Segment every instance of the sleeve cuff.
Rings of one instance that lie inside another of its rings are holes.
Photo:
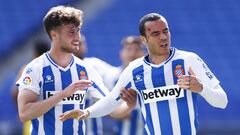
[[[40,94],[39,90],[35,87],[29,87],[19,86],[19,91],[24,90],[22,89],[26,89],[32,91],[38,95]]]

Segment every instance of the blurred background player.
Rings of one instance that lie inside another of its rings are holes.
[[[48,51],[49,49],[49,45],[46,41],[42,40],[38,40],[34,42],[33,47],[33,59],[34,59],[40,56],[44,53]],[[23,128],[23,135],[30,135],[30,130],[31,122],[29,121],[25,122],[24,121]],[[18,92],[18,87],[17,87],[14,82],[14,84],[12,90],[12,96],[14,101],[15,101],[17,107],[17,98],[18,94],[19,90]],[[23,65],[19,71],[18,76],[17,74],[16,82],[19,79],[23,71],[26,66],[26,65],[27,64]]]
[[[79,49],[78,51],[74,53],[74,55],[83,60],[88,62],[89,63],[95,68],[102,78],[104,77],[104,72],[108,72],[110,68],[111,71],[112,66],[103,61],[99,59],[94,57],[88,58],[85,57],[85,56],[87,52],[87,45],[85,36],[82,33],[81,35],[81,40],[79,44]],[[103,135],[102,118],[92,118],[94,119],[90,119],[86,120],[86,134],[89,135]],[[91,97],[86,97],[86,107],[87,107],[93,104],[96,101],[93,101]]]
[[[144,56],[144,46],[139,36],[128,36],[124,38],[123,38],[121,42],[121,49],[119,54],[122,64],[122,65],[118,67],[113,69],[111,73],[106,77],[105,85],[111,90],[112,90],[118,80],[119,77],[122,71],[128,66],[130,62],[136,59]],[[122,119],[116,120],[112,119],[112,121],[115,121],[115,125],[113,130],[114,134],[121,135],[139,135],[143,134],[144,125],[142,119],[141,113],[138,106],[137,106],[129,115]],[[105,127],[108,125],[104,126]]]
[[[122,39],[121,44],[121,49],[119,54],[122,62],[122,66],[116,67],[112,66],[104,61],[94,57],[86,58],[85,55],[87,51],[87,45],[85,36],[82,35],[82,41],[80,45],[79,51],[74,54],[79,57],[81,59],[83,59],[89,63],[96,69],[103,79],[104,84],[106,85],[109,90],[111,90],[115,85],[122,71],[127,67],[129,63],[137,58],[144,56],[144,46],[140,38],[136,36],[128,36]],[[142,119],[140,113],[140,111],[136,108],[127,116],[121,119],[117,120],[107,116],[103,118],[103,128],[104,134],[130,135],[134,135],[134,134],[138,135],[143,134],[143,124]],[[87,133],[93,133],[97,131],[97,133],[101,133],[101,129],[100,128],[102,127],[101,118],[96,118],[98,119],[93,118],[95,119],[91,119],[87,120]],[[87,104],[90,105],[94,102],[90,100],[87,101],[91,104]]]
[[[106,87],[110,90],[110,88],[113,88],[107,85],[106,79],[108,76],[109,75],[105,73],[112,71],[114,72],[118,69],[117,68],[98,58],[94,57],[85,57],[85,54],[86,56],[88,50],[86,38],[84,35],[81,35],[82,37],[79,49],[78,51],[74,53],[75,55],[76,56],[85,61],[91,64],[94,68],[99,74],[101,76]]]

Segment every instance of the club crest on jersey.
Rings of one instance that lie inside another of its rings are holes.
[[[27,85],[31,84],[32,80],[31,81],[31,77],[27,76],[23,79],[23,83],[26,85]]]
[[[82,80],[87,80],[88,79],[85,71],[80,71],[80,75],[79,79]]]
[[[174,76],[178,78],[180,76],[184,74],[184,70],[182,66],[183,65],[177,65],[174,70]]]

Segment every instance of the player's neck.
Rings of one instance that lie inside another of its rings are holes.
[[[51,51],[50,49],[49,54],[53,61],[59,66],[63,68],[67,67],[71,61],[72,57],[72,54],[71,53],[67,53],[65,52],[59,51],[53,48],[51,48]]]
[[[160,54],[162,55],[149,54],[149,61],[153,64],[159,65],[160,64],[166,60],[169,56],[169,54]]]

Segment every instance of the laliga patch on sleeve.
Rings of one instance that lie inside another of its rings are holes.
[[[184,97],[184,90],[177,85],[168,85],[170,86],[159,87],[145,90],[141,91],[141,94],[143,98],[145,104],[146,103],[150,103],[154,102],[167,100],[171,99],[175,99]]]
[[[27,76],[23,79],[23,84],[28,85],[29,85],[33,82],[32,81],[31,77]]]

